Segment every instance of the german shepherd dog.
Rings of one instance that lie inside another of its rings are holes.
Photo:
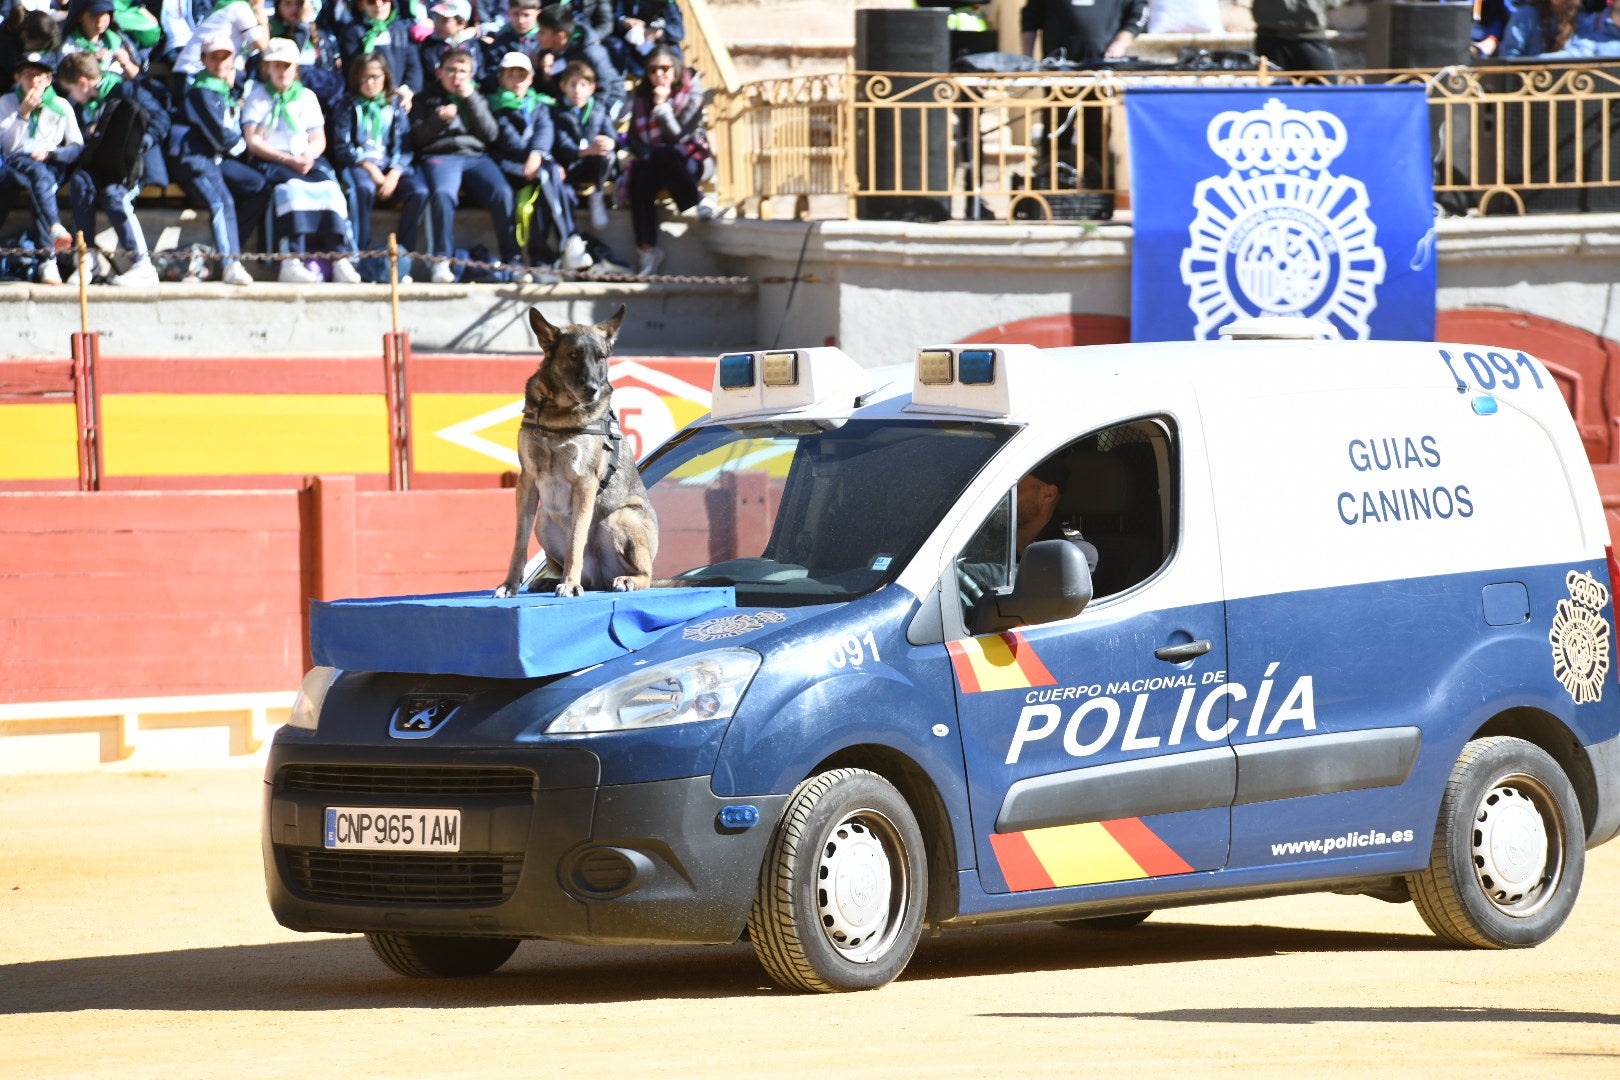
[[[538,370],[526,383],[524,412],[517,445],[521,470],[516,491],[516,534],[506,579],[494,592],[497,597],[510,597],[520,591],[531,529],[548,556],[547,572],[539,584],[554,582],[557,596],[578,596],[584,589],[626,591],[648,588],[658,543],[657,521],[628,443],[623,437],[611,405],[608,360],[626,312],[622,304],[610,318],[600,324],[554,327],[533,307],[528,317],[544,355]]]

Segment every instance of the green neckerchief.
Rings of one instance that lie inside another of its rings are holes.
[[[530,106],[538,104],[548,107],[556,103],[554,98],[536,91],[531,87],[521,97],[507,88],[503,87],[488,99],[493,112],[522,110],[528,115]]]
[[[95,95],[84,107],[84,113],[87,123],[93,123],[99,115],[107,98],[115,87],[124,81],[121,76],[111,73],[106,73],[101,80]]]
[[[87,37],[83,34],[82,29],[75,28],[69,36],[68,41],[80,46],[81,51],[93,53],[97,50],[97,46]],[[104,47],[109,53],[122,46],[122,39],[116,30],[110,26],[103,34]]]
[[[53,87],[47,86],[43,92],[40,105],[29,117],[28,135],[31,139],[37,135],[40,118],[43,111],[48,110],[61,114],[67,111],[66,105],[60,101]],[[20,103],[25,94],[20,85],[15,88],[14,92]]]
[[[383,129],[383,111],[389,104],[389,96],[385,94],[372,98],[357,96],[356,101],[361,113],[363,141],[367,143],[380,139]]]
[[[292,131],[297,131],[288,106],[297,102],[302,98],[305,88],[301,82],[295,80],[286,90],[281,92],[269,91],[272,104],[269,126],[275,126],[278,120],[285,121],[285,126]]]
[[[233,94],[232,87],[222,79],[205,71],[195,75],[192,80],[192,85],[207,90],[217,93],[229,100]]]
[[[376,19],[370,20],[362,42],[361,55],[372,52],[377,40],[387,34],[390,28],[397,18],[397,12],[391,11],[388,19]]]
[[[588,98],[584,104],[579,110],[582,128],[587,127],[596,102],[594,95]]]

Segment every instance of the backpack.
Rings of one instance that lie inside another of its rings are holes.
[[[144,145],[150,122],[150,115],[138,103],[123,97],[115,97],[108,100],[81,155],[80,165],[99,186],[122,185],[129,187],[138,186],[144,174]]]

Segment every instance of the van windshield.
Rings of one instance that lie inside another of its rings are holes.
[[[867,593],[894,579],[972,479],[1013,433],[1013,427],[996,424],[885,419],[844,421],[827,431],[808,421],[708,426],[684,432],[645,463],[641,471],[660,524],[655,576],[735,586],[741,605],[831,603]]]

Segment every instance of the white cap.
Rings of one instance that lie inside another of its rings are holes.
[[[200,55],[205,56],[220,52],[236,53],[237,51],[233,37],[227,33],[211,33],[200,40]]]
[[[510,68],[520,68],[532,74],[534,70],[532,62],[527,55],[519,51],[514,50],[507,53],[503,56],[499,65],[501,69]]]
[[[280,62],[298,66],[301,60],[300,50],[297,44],[289,38],[272,38],[260,54],[260,63]]]
[[[458,18],[465,22],[470,22],[472,13],[470,3],[466,0],[440,0],[430,7],[430,14]]]

